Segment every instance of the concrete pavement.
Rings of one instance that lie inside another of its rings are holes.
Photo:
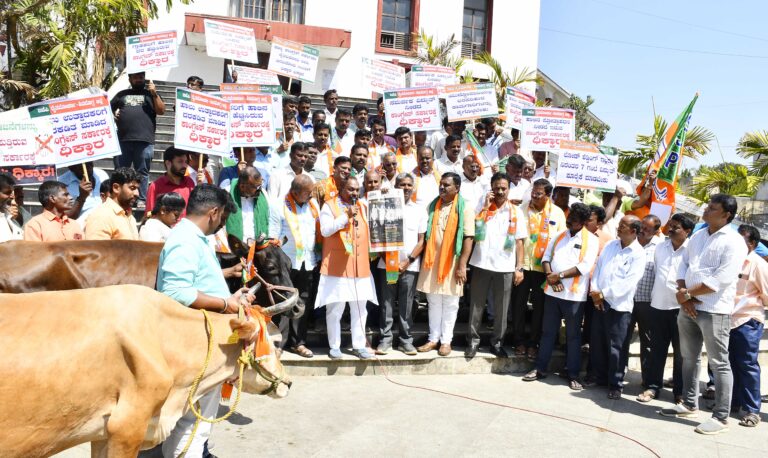
[[[570,391],[563,380],[553,374],[540,382],[523,382],[520,375],[392,375],[395,382],[472,397],[501,405],[493,405],[420,389],[395,385],[382,376],[295,377],[291,394],[283,401],[244,395],[238,413],[227,421],[214,427],[212,452],[220,458],[266,456],[519,456],[523,455],[585,457],[603,456],[650,457],[653,453],[636,443],[608,432],[616,431],[642,443],[660,456],[734,457],[768,455],[768,424],[762,423],[755,428],[744,428],[731,418],[730,432],[716,436],[702,436],[693,431],[697,421],[667,419],[656,412],[671,403],[672,393],[665,389],[661,399],[644,405],[633,400],[640,390],[637,372],[632,372],[622,400],[607,400],[605,388],[592,388],[579,392]],[[60,458],[84,458],[89,456],[89,445],[84,445],[61,454]],[[592,427],[512,408],[529,409],[586,423]],[[700,420],[705,420],[710,413],[702,410]],[[768,421],[768,415],[762,413],[762,422]]]

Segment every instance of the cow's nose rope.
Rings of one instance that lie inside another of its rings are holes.
[[[196,419],[193,429],[185,446],[178,458],[183,458],[190,447],[199,425],[201,421],[215,424],[225,420],[234,414],[239,403],[242,390],[244,368],[249,363],[246,351],[244,349],[238,359],[239,373],[237,392],[234,402],[226,414],[218,418],[209,419],[203,416],[200,411],[199,403],[194,402],[194,397],[200,382],[204,376],[212,356],[214,337],[214,332],[212,324],[206,310],[201,310],[204,316],[206,328],[208,332],[208,345],[206,357],[202,368],[193,381],[188,397],[188,404]]]

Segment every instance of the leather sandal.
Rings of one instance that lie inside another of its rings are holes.
[[[649,389],[648,389],[640,393],[635,399],[639,402],[645,403],[657,398],[658,394],[655,390]]]
[[[305,358],[311,358],[315,355],[314,354],[311,350],[304,345],[300,345],[296,347],[293,347],[291,350],[295,353]]]

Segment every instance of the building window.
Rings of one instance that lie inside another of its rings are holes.
[[[462,57],[472,58],[479,53],[486,50],[488,1],[486,0],[464,0],[463,24],[461,52]]]
[[[238,11],[238,16],[245,18],[302,24],[304,23],[304,0],[237,0],[239,8]]]
[[[411,31],[412,25],[411,21],[412,13],[412,0],[383,0],[382,5],[380,42],[379,43],[381,48],[393,49],[411,51]]]

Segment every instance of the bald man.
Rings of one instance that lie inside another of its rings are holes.
[[[279,324],[282,336],[281,348],[286,348],[305,358],[313,358],[313,352],[306,346],[307,328],[307,318],[312,315],[316,291],[316,283],[314,279],[314,268],[318,264],[320,246],[315,245],[320,207],[312,196],[314,181],[307,173],[301,173],[294,178],[289,191],[282,202],[276,205],[276,209],[270,217],[270,237],[281,241],[283,250],[290,259],[291,263],[290,277],[295,287],[299,288],[300,298],[306,294],[305,305],[305,312],[300,318],[291,319],[282,315]]]

